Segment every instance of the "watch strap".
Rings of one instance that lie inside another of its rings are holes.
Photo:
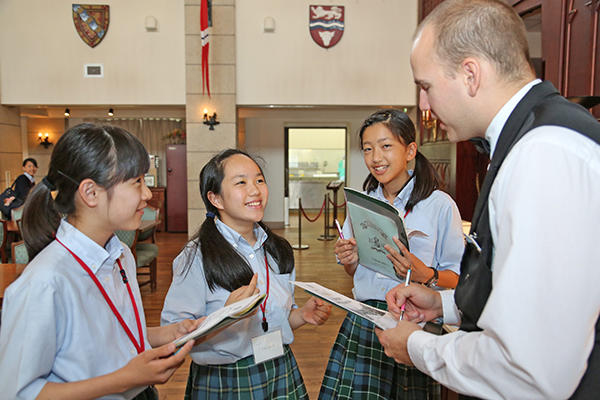
[[[428,267],[433,270],[433,276],[425,282],[425,285],[429,287],[436,286],[438,282],[439,278],[439,273],[437,269],[436,268]]]

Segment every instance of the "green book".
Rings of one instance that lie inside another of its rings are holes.
[[[396,272],[391,261],[387,257],[388,251],[383,247],[387,244],[397,249],[396,245],[391,238],[395,236],[409,249],[408,239],[403,220],[398,210],[390,204],[374,198],[354,189],[346,187],[344,189],[347,207],[358,249],[359,263],[364,266],[393,279],[403,282],[404,278],[397,276]]]

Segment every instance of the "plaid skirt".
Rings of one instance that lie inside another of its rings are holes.
[[[308,399],[308,395],[295,358],[289,345],[284,345],[284,355],[278,358],[266,361],[258,365],[254,364],[254,357],[250,356],[231,364],[217,365],[198,365],[192,361],[185,394],[185,400],[216,399],[235,400],[240,399]]]
[[[394,399],[441,399],[441,388],[439,384],[416,368],[397,363],[391,358],[385,355],[384,351],[374,331],[374,324],[352,313],[348,313],[341,327],[332,349],[320,391],[319,399],[379,399],[383,400]],[[387,305],[384,301],[369,300],[364,302],[377,308],[387,310]]]

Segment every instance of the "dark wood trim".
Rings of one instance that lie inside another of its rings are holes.
[[[509,0],[508,2],[519,15],[522,15],[533,10],[542,6],[543,0]]]
[[[551,81],[558,90],[563,94],[563,85],[561,77],[564,72],[564,35],[566,19],[565,17],[566,9],[566,0],[544,0],[542,6],[542,50],[543,58],[548,61],[545,64],[545,79]]]

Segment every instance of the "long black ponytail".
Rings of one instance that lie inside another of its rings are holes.
[[[238,154],[248,157],[257,164],[262,174],[262,168],[249,154],[237,149],[227,149],[214,156],[202,169],[200,175],[200,192],[207,211],[207,217],[191,240],[191,250],[188,254],[182,273],[186,273],[192,265],[195,254],[200,250],[202,255],[205,276],[210,290],[215,290],[218,286],[231,291],[249,283],[253,275],[252,269],[247,262],[223,236],[217,229],[214,218],[219,215],[219,210],[209,201],[208,193],[221,194],[221,184],[224,178],[225,162],[232,156]],[[267,238],[264,244],[265,251],[275,260],[279,267],[279,271],[273,271],[283,274],[292,272],[294,268],[294,259],[292,247],[286,239],[273,233],[262,221],[258,223],[266,232]]]
[[[359,132],[359,136],[362,150],[363,134],[366,128],[379,123],[383,125],[387,128],[406,146],[415,141],[416,131],[413,123],[405,112],[395,109],[388,109],[384,110],[379,110],[369,116],[363,123]],[[430,196],[433,191],[442,187],[441,180],[437,172],[431,163],[424,155],[417,151],[413,178],[415,179],[415,184],[406,206],[405,210],[410,212],[418,202]],[[363,191],[370,192],[377,188],[379,183],[370,172],[363,184]]]
[[[67,216],[76,212],[75,205],[75,195],[82,180],[89,178],[107,190],[110,197],[110,189],[116,184],[144,174],[149,169],[149,159],[147,151],[137,138],[121,128],[107,125],[103,126],[85,123],[71,128],[63,134],[56,144],[51,156],[48,174],[40,184],[36,185],[28,196],[23,210],[23,235],[30,260],[53,240],[62,216]],[[56,190],[56,197],[51,195]]]

